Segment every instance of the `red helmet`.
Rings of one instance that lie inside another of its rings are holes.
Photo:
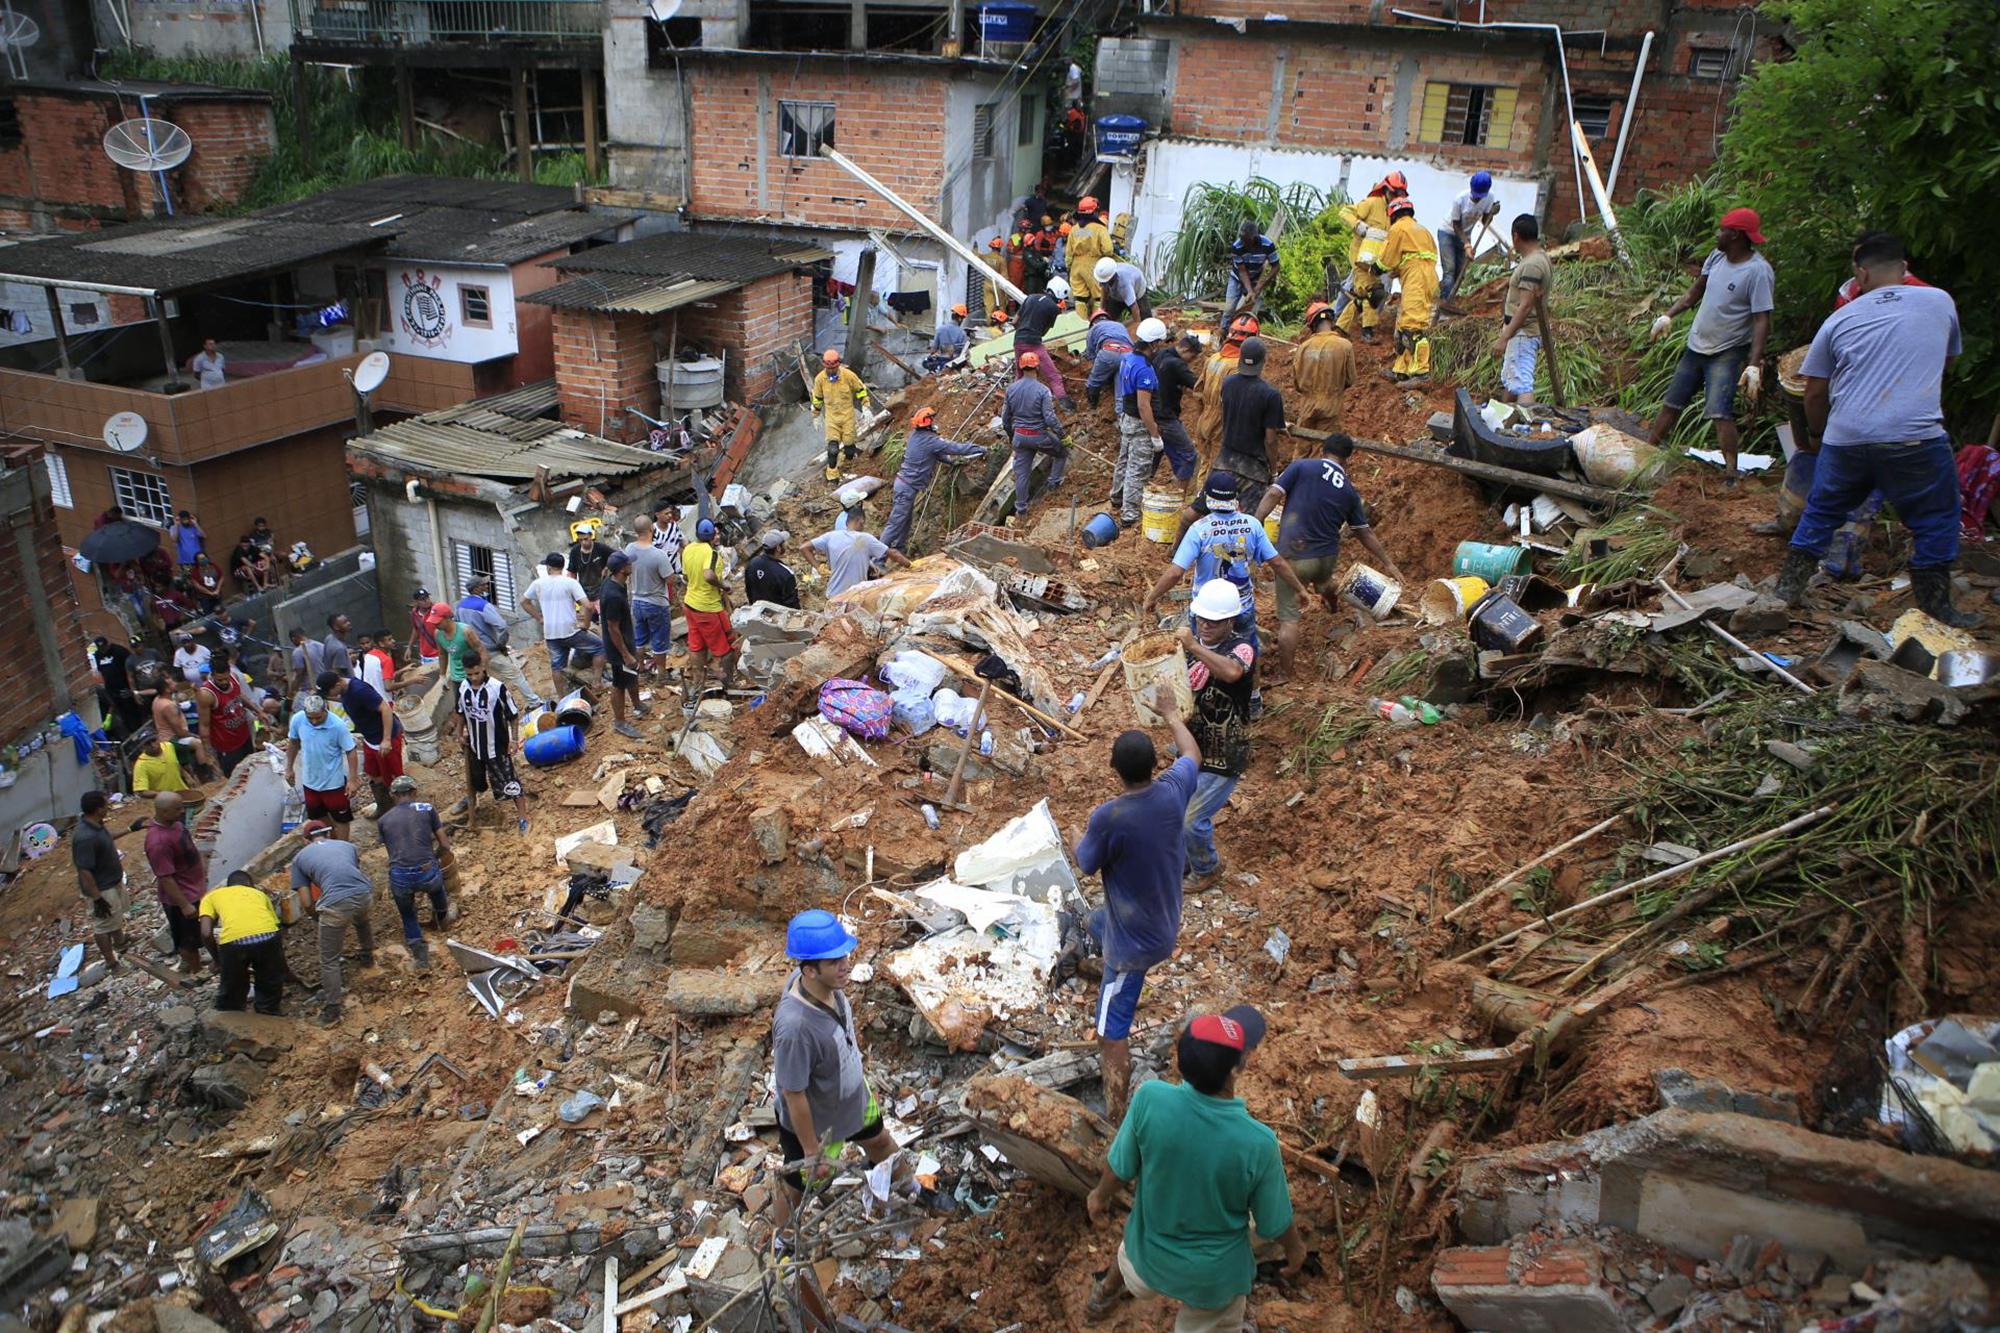
[[[1087,196],[1080,200],[1077,209],[1079,215],[1099,213],[1101,206],[1099,199],[1094,196]]]
[[[1414,214],[1414,207],[1407,194],[1391,194],[1387,200],[1387,210],[1393,220],[1400,213]]]
[[[1017,355],[1017,365],[1020,370],[1038,370],[1040,363],[1040,359],[1037,353],[1030,351],[1023,351]]]
[[[1375,192],[1390,196],[1407,195],[1409,186],[1404,173],[1397,171],[1392,171],[1385,176],[1375,188]]]
[[[1248,338],[1259,335],[1261,325],[1254,315],[1245,314],[1234,319],[1228,328],[1226,342],[1239,344]]]
[[[1324,301],[1315,301],[1308,306],[1304,315],[1304,325],[1308,330],[1312,329],[1316,320],[1323,316],[1331,319],[1334,313],[1332,307]]]
[[[996,251],[1000,251],[1005,249],[1005,241],[1001,238],[996,236],[989,243],[989,248]]]
[[[934,424],[937,416],[935,407],[927,405],[919,408],[912,414],[911,421],[912,426],[928,426]]]

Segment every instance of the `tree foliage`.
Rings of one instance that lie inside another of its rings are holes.
[[[1947,384],[1947,406],[1961,413],[1991,412],[2000,396],[2000,235],[2000,7],[1991,0],[1766,0],[1762,12],[1787,24],[1797,50],[1790,59],[1759,63],[1739,91],[1723,145],[1719,176],[1727,194],[1760,210],[1769,242],[1764,251],[1778,273],[1781,347],[1805,341],[1830,309],[1835,287],[1850,274],[1848,256],[1856,234],[1878,228],[1902,237],[1918,275],[1951,291],[1957,300],[1966,347]]]

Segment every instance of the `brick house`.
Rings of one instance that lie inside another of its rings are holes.
[[[1733,87],[1753,61],[1783,53],[1776,27],[1747,10],[1706,1],[1619,0],[1588,6],[1577,0],[1490,0],[1476,11],[1451,2],[1392,7],[1351,0],[1300,0],[1279,17],[1249,0],[1181,0],[1174,13],[1143,17],[1137,37],[1106,39],[1099,46],[1094,114],[1141,114],[1160,130],[1134,165],[1113,171],[1112,203],[1136,214],[1135,244],[1143,250],[1178,228],[1180,200],[1195,181],[1262,177],[1363,193],[1391,167],[1407,173],[1420,220],[1439,224],[1472,170],[1491,170],[1506,214],[1530,210],[1554,228],[1597,213],[1571,150],[1570,115],[1583,125],[1601,174],[1610,177],[1621,131],[1631,122],[1613,191],[1615,205],[1643,188],[1677,184],[1712,165]],[[1646,63],[1634,100],[1634,73],[1642,48]]]
[[[93,729],[100,722],[88,651],[71,582],[41,448],[32,442],[12,442],[0,447],[0,523],[8,534],[0,549],[0,651],[13,666],[8,689],[0,693],[0,754],[12,749],[17,757],[0,761],[15,776],[0,781],[0,827],[9,835],[28,824],[75,812],[77,797],[97,784],[92,767],[76,763],[72,744],[65,738],[25,755],[19,754],[60,715],[73,710]]]
[[[669,359],[684,348],[722,361],[722,399],[741,404],[763,399],[813,336],[813,291],[816,268],[832,258],[830,251],[805,239],[666,232],[621,245],[595,247],[552,263],[564,280],[522,299],[553,313],[555,374],[561,419],[590,434],[620,441],[643,441],[651,429],[645,417],[660,418]]]
[[[33,232],[72,230],[175,213],[208,211],[240,201],[276,142],[270,96],[257,91],[188,84],[32,80],[15,82],[0,90],[0,229]],[[155,177],[118,166],[104,153],[104,134],[121,121],[147,116],[179,126],[192,140],[192,150],[183,164],[165,172],[165,200]]]

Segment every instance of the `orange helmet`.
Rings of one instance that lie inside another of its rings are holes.
[[[1005,241],[1001,238],[996,236],[989,243],[989,248],[996,251],[1004,250],[1005,246]]]
[[[1387,200],[1387,210],[1393,220],[1399,213],[1414,214],[1414,207],[1407,194],[1391,194]]]
[[[962,303],[958,303],[951,306],[951,312],[955,317],[965,318],[968,314],[968,307]]]
[[[1258,335],[1261,327],[1259,322],[1253,315],[1245,314],[1234,319],[1229,326],[1226,339],[1228,343],[1239,344],[1248,338]]]
[[[1375,192],[1390,196],[1407,195],[1409,187],[1404,172],[1392,171],[1385,176],[1375,188]]]
[[[1323,316],[1331,318],[1334,312],[1331,306],[1323,301],[1315,301],[1308,306],[1304,315],[1304,325],[1310,331],[1317,319]]]
[[[910,421],[913,426],[928,426],[934,424],[936,420],[936,409],[932,406],[927,405],[917,409],[913,414]]]
[[[838,366],[842,359],[841,354],[837,349],[829,348],[823,352],[822,357],[823,364],[828,367]]]
[[[1102,205],[1096,196],[1087,196],[1080,200],[1077,209],[1079,215],[1097,213]]]
[[[1040,359],[1037,353],[1030,351],[1024,351],[1017,356],[1017,367],[1021,370],[1038,370],[1040,363]]]

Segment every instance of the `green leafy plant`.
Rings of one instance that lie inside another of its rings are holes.
[[[1166,291],[1186,298],[1222,294],[1227,282],[1227,248],[1243,220],[1251,218],[1267,231],[1281,210],[1287,218],[1287,228],[1308,224],[1327,209],[1327,194],[1307,184],[1281,185],[1263,178],[1253,178],[1240,185],[1197,182],[1184,197],[1180,230],[1173,234],[1158,284]],[[1284,263],[1281,247],[1281,282]]]

